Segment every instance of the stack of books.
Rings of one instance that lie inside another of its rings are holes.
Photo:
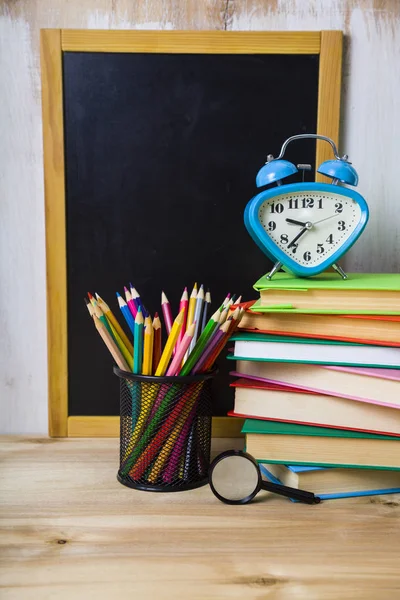
[[[246,450],[259,461],[263,476],[272,481],[312,491],[324,499],[400,492],[400,274],[350,274],[347,280],[340,279],[336,273],[327,273],[308,279],[295,278],[287,273],[277,273],[270,281],[264,276],[254,286],[261,296],[258,300],[246,304],[246,313],[240,324],[240,330],[231,339],[234,343],[233,352],[228,358],[237,362],[231,374],[239,378],[231,384],[235,389],[235,403],[230,415],[245,418]]]

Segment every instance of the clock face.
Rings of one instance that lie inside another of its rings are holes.
[[[303,267],[317,267],[328,260],[343,247],[359,225],[363,217],[359,203],[355,200],[342,194],[329,191],[294,191],[277,195],[267,199],[258,206],[258,218],[260,223],[269,237],[284,254]]]

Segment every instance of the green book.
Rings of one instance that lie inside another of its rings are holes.
[[[400,442],[400,437],[373,433],[332,428],[312,426],[292,423],[287,423],[279,421],[267,421],[256,419],[246,419],[242,428],[242,433],[274,434],[285,435],[312,436],[321,436],[328,437],[372,439],[393,440]]]
[[[316,427],[305,425],[253,419],[247,419],[243,425],[242,432],[246,434],[246,450],[260,462],[302,465],[316,465],[328,467],[340,467],[390,469],[400,469],[400,437],[365,432],[323,427]]]
[[[268,362],[280,362],[314,364],[373,368],[400,369],[400,348],[394,347],[377,346],[353,342],[348,342],[315,338],[309,338],[256,333],[238,332],[231,338],[235,343],[233,356],[229,355],[228,359]]]
[[[250,309],[257,312],[289,312],[333,314],[377,314],[400,315],[400,274],[377,274],[355,273],[348,275],[348,279],[344,280],[336,273],[325,273],[309,278],[295,278],[292,274],[279,272],[269,281],[265,275],[255,283],[254,288],[260,292],[260,299]]]
[[[244,332],[237,331],[230,339],[232,341],[243,341],[266,342],[279,342],[288,343],[332,345],[357,346],[366,346],[360,342],[347,342],[336,340],[330,340],[319,338],[309,338],[290,336],[282,336],[273,334]]]

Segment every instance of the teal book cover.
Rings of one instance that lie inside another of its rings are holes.
[[[295,435],[306,436],[353,438],[358,438],[378,440],[398,440],[400,444],[400,438],[395,436],[384,435],[341,429],[334,429],[322,427],[303,425],[291,423],[287,423],[276,421],[267,421],[255,419],[246,419],[242,428],[242,433],[249,434]]]

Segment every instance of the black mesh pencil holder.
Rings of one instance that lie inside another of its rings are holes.
[[[212,398],[211,385],[217,370],[205,374],[183,377],[162,377],[135,375],[114,367],[114,372],[120,379],[120,466],[117,479],[125,486],[148,491],[180,491],[192,489],[204,485],[208,482],[208,470],[210,462]]]

